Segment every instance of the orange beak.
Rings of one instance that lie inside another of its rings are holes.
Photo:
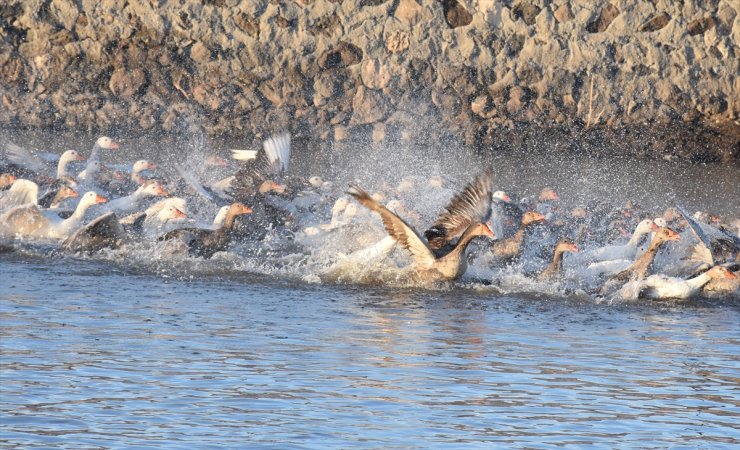
[[[545,217],[544,215],[540,213],[536,213],[536,215],[534,217],[535,221],[545,221]]]
[[[117,149],[119,148],[119,144],[116,142],[115,141],[111,141],[109,148],[112,149]]]
[[[108,200],[107,198],[100,195],[96,195],[95,202],[98,204],[107,202]]]
[[[507,194],[505,194],[502,198],[503,201],[507,203],[511,202],[511,199],[509,195]]]
[[[160,186],[157,190],[157,195],[162,196],[168,196],[169,194],[164,188]]]
[[[679,241],[681,240],[681,236],[677,233],[674,232],[674,233],[669,236],[669,240],[674,241]]]
[[[77,161],[84,161],[86,159],[83,155],[79,154],[78,154],[76,158]]]
[[[71,198],[75,198],[79,196],[78,192],[73,189],[70,188],[68,192],[68,197]]]
[[[651,231],[656,232],[661,228],[654,222],[651,222]]]
[[[489,225],[488,223],[483,223],[484,228],[484,232],[486,236],[493,238],[495,238],[495,234],[492,229]]]
[[[574,244],[573,244],[569,246],[570,251],[576,253],[574,252],[579,252],[579,248]]]
[[[150,163],[147,165],[147,169],[150,170],[156,170],[157,167],[156,164],[152,163]]]
[[[183,219],[188,217],[185,213],[180,210],[176,208],[175,209],[175,218],[183,218]]]
[[[727,270],[725,276],[725,278],[730,279],[737,279],[738,277],[735,273],[729,270]]]
[[[251,214],[253,212],[252,208],[246,206],[242,208],[242,213],[245,214]]]

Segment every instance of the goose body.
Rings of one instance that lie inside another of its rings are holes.
[[[465,251],[472,240],[478,236],[486,236],[493,237],[493,232],[485,222],[474,222],[467,225],[456,243],[446,254],[436,256],[432,249],[411,226],[398,216],[386,208],[358,186],[354,185],[348,193],[365,207],[379,214],[388,234],[393,238],[404,248],[410,252],[414,262],[412,268],[416,277],[422,281],[447,281],[454,280],[462,276],[467,269],[467,260],[463,257]],[[459,218],[447,215],[451,219],[444,225],[438,228],[449,233],[446,237],[456,232]],[[490,202],[490,197],[486,197],[482,202]],[[485,214],[490,205],[484,204]],[[448,213],[453,209],[448,207]]]
[[[690,298],[698,294],[704,286],[714,279],[731,279],[733,280],[737,278],[733,273],[726,268],[721,266],[715,266],[702,274],[686,280],[680,278],[670,277],[660,274],[652,275],[648,277],[640,283],[640,291],[639,296],[643,298],[656,299],[685,299]]]

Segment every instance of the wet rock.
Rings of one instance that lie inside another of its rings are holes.
[[[591,22],[586,26],[586,30],[590,33],[600,33],[606,31],[609,26],[615,18],[619,15],[620,11],[617,7],[610,3],[609,3],[603,8],[602,8],[597,18]]]
[[[642,32],[652,32],[657,31],[665,27],[671,20],[671,16],[664,12],[651,17],[638,29]]]
[[[517,3],[512,7],[511,12],[514,19],[522,19],[526,25],[534,25],[537,16],[540,12],[541,8],[530,1],[522,0]]]
[[[347,67],[359,63],[363,57],[363,53],[360,48],[352,44],[345,42],[340,42],[337,46],[321,55],[318,59],[318,64],[323,70],[341,67]]]
[[[193,61],[200,64],[204,64],[210,62],[212,59],[212,52],[204,44],[200,42],[195,42],[192,46],[190,50],[190,56]]]
[[[463,5],[456,0],[440,0],[443,10],[446,22],[450,28],[455,28],[469,25],[472,21],[472,16]]]
[[[569,21],[574,18],[569,2],[565,2],[553,11],[553,15],[559,23],[564,23]]]
[[[133,70],[119,69],[112,73],[108,86],[111,92],[115,95],[121,98],[128,98],[132,97],[140,92],[146,81],[146,75],[143,69],[139,68]]]
[[[384,96],[381,92],[360,86],[357,90],[353,99],[352,105],[353,113],[351,121],[352,124],[366,124],[378,122],[384,119],[388,111],[388,103]]]
[[[417,23],[425,16],[423,7],[415,0],[399,0],[398,5],[393,13],[393,16],[400,21],[413,25]]]
[[[361,66],[361,78],[364,85],[371,89],[382,89],[389,85],[391,77],[389,68],[384,64],[377,60],[366,60]]]
[[[395,31],[386,36],[385,42],[385,46],[387,50],[391,53],[400,53],[404,51],[409,48],[410,42],[409,38],[408,33],[401,31]]]
[[[715,26],[716,22],[713,17],[705,17],[703,18],[697,19],[688,24],[687,31],[690,36],[694,36],[702,34],[711,29]]]

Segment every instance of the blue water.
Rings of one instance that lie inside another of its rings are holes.
[[[17,254],[0,254],[0,445],[5,448],[483,448],[504,447],[549,448],[562,445],[595,448],[736,448],[740,441],[740,304],[735,302],[610,305],[583,300],[498,297],[490,293],[464,288],[436,291],[310,284],[241,272],[205,275],[183,280],[106,261]]]

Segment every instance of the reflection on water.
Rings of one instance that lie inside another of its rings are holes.
[[[42,260],[6,255],[0,258],[1,441],[9,448],[60,446],[72,448],[126,447],[205,448],[237,447],[320,448],[404,448],[520,446],[536,447],[560,445],[712,448],[733,447],[740,443],[737,419],[740,409],[738,368],[740,311],[736,304],[654,305],[608,305],[570,300],[561,301],[498,297],[471,291],[436,292],[359,287],[296,286],[239,275],[186,282],[137,275],[91,261],[52,265]]]

